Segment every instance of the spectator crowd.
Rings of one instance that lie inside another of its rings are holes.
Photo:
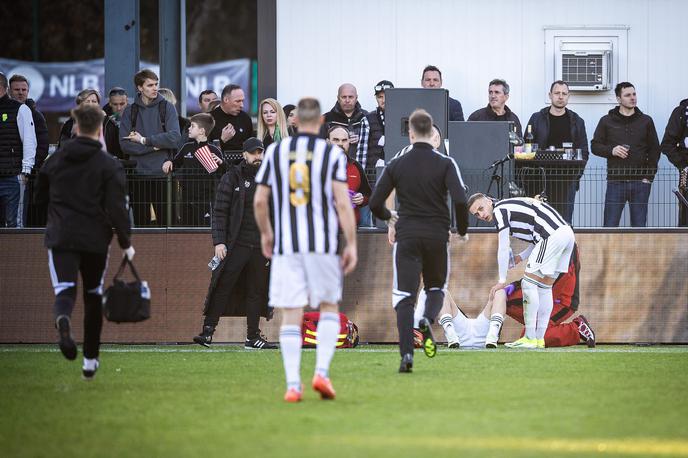
[[[297,133],[295,106],[269,98],[259,101],[256,127],[244,107],[246,96],[240,86],[229,84],[218,94],[209,89],[201,92],[198,101],[201,113],[188,119],[178,114],[175,93],[159,86],[159,78],[153,71],[145,69],[133,76],[137,94],[129,94],[121,87],[110,88],[105,101],[97,90],[89,88],[77,93],[75,105],[96,104],[103,107],[105,115],[100,141],[103,149],[123,162],[127,171],[131,218],[136,227],[175,225],[209,226],[213,212],[215,190],[228,165],[241,160],[245,142],[255,136],[265,148]],[[636,89],[632,83],[620,82],[615,89],[618,105],[600,118],[589,143],[583,118],[568,108],[569,88],[565,81],[552,82],[549,93],[551,104],[531,115],[525,129],[519,118],[509,107],[510,85],[503,79],[494,79],[488,83],[488,104],[468,115],[466,121],[512,121],[520,138],[525,130],[542,149],[554,147],[580,149],[585,162],[591,153],[607,160],[607,186],[604,201],[603,226],[618,227],[627,202],[632,226],[646,226],[650,193],[661,153],[679,170],[678,190],[685,195],[688,172],[688,99],[682,100],[671,114],[661,143],[652,117],[638,109]],[[45,224],[45,208],[33,201],[34,178],[48,156],[49,142],[46,120],[30,97],[30,81],[19,73],[8,77],[0,73],[0,216],[3,227],[41,226]],[[385,91],[395,87],[391,81],[383,80],[372,86],[377,106],[367,112],[358,102],[358,89],[351,83],[340,84],[333,107],[325,114],[320,136],[344,149],[349,161],[347,168],[351,200],[359,227],[371,227],[374,223],[367,203],[373,188],[376,168],[385,158]],[[421,73],[420,84],[423,88],[443,88],[442,71],[429,64]],[[562,216],[571,224],[574,203],[580,180],[579,176],[570,185]],[[464,114],[461,102],[449,96],[447,110],[449,121],[464,121]],[[70,118],[61,126],[58,149],[75,137],[74,120]],[[679,205],[679,225],[687,226],[686,209]]]

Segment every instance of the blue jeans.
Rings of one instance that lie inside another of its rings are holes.
[[[360,219],[357,227],[372,227],[372,214],[368,205],[359,208],[359,213]]]
[[[19,176],[10,176],[8,177],[0,177],[0,213],[4,213],[4,221],[0,222],[0,226],[13,227],[17,227],[17,219],[20,197],[20,191]]]
[[[608,181],[605,199],[604,216],[604,227],[618,227],[626,202],[629,203],[631,226],[636,227],[645,227],[647,222],[648,202],[651,189],[651,183],[645,183],[641,181],[636,180],[632,181]]]

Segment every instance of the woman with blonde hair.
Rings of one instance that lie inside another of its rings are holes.
[[[262,140],[265,148],[274,142],[276,143],[289,136],[287,128],[286,119],[283,109],[277,100],[270,98],[262,100],[259,106],[260,108],[257,131],[258,138]]]
[[[80,106],[82,104],[94,104],[100,106],[101,104],[101,97],[99,91],[91,88],[87,88],[78,93],[75,99],[76,106]],[[70,117],[63,125],[60,131],[58,143],[58,148],[60,148],[65,141],[76,137],[74,119]],[[102,131],[101,132],[101,142],[103,145],[103,149],[106,150],[105,144]]]

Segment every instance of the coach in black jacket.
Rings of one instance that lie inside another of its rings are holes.
[[[448,245],[450,217],[446,196],[450,194],[455,207],[458,233],[465,237],[468,224],[468,216],[465,193],[457,166],[453,159],[434,150],[430,144],[433,126],[432,117],[424,110],[418,109],[409,117],[409,136],[414,147],[389,163],[378,183],[369,202],[371,210],[376,217],[395,222],[396,214],[385,208],[385,201],[393,189],[396,189],[399,207],[394,246],[394,279],[393,302],[396,312],[400,343],[401,363],[399,372],[411,372],[413,361],[413,316],[421,272],[427,297],[424,318],[420,319],[419,327],[423,335],[425,354],[430,357],[435,356],[436,346],[430,328],[443,304],[444,292],[449,272]]]
[[[104,114],[99,105],[81,104],[71,112],[76,124],[77,137],[66,144],[46,160],[39,173],[36,189],[36,201],[48,205],[48,216],[45,234],[45,245],[48,249],[51,279],[56,297],[54,308],[61,352],[68,360],[76,359],[77,349],[71,334],[70,318],[75,303],[77,277],[80,270],[83,281],[85,311],[84,318],[84,355],[83,376],[87,379],[93,378],[97,369],[102,321],[102,297],[103,277],[114,227],[121,248],[125,249],[130,260],[135,253],[130,243],[130,229],[126,201],[126,189],[124,171],[118,160],[104,151],[99,140]]]
[[[221,262],[213,271],[211,281],[205,303],[204,313],[205,317],[202,332],[193,338],[195,342],[207,347],[212,343],[212,337],[221,316],[247,316],[247,337],[245,343],[246,349],[273,349],[278,347],[269,343],[262,337],[259,327],[260,316],[269,317],[268,299],[269,261],[261,254],[260,235],[253,213],[253,197],[256,189],[255,176],[262,162],[264,148],[261,141],[252,137],[245,141],[243,145],[244,161],[228,170],[221,180],[216,193],[216,200],[212,222],[212,233],[215,255]]]

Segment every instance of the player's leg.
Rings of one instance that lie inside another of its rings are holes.
[[[313,389],[319,392],[322,399],[335,399],[335,391],[329,378],[329,368],[336,349],[336,345],[341,326],[338,310],[338,305],[342,297],[342,279],[343,275],[340,265],[340,258],[334,255],[309,253],[304,255],[311,307],[319,307],[320,313],[317,329],[316,364],[312,384]]]
[[[102,300],[104,277],[107,268],[108,254],[81,253],[80,270],[83,281],[84,317],[84,335],[82,376],[86,380],[90,380],[94,377],[99,365],[98,359],[102,326]]]
[[[77,355],[77,348],[71,333],[71,315],[74,307],[76,296],[76,288],[79,265],[79,254],[75,252],[49,249],[48,254],[50,276],[56,298],[53,307],[56,326],[59,336],[59,347],[63,355],[69,360],[74,360]]]
[[[445,292],[444,303],[440,313],[439,322],[443,329],[447,342],[447,346],[450,348],[460,348],[460,340],[453,322],[453,316],[454,310],[458,309],[458,306],[457,306],[448,290]],[[425,292],[423,289],[419,294],[419,304],[422,300],[421,296],[425,296]]]
[[[302,339],[301,328],[303,313],[303,308],[308,302],[307,281],[301,255],[277,255],[272,258],[271,264],[270,289],[270,305],[281,310],[282,315],[279,338],[281,352],[285,373],[287,388],[284,399],[288,402],[299,402],[302,397],[302,388],[300,376],[300,370]]]
[[[402,360],[401,372],[411,372],[413,361],[413,315],[422,267],[420,252],[417,240],[404,240],[395,242],[393,249],[393,306],[396,312],[399,337],[400,352]]]
[[[429,357],[433,357],[436,352],[436,344],[432,332],[431,327],[443,306],[444,300],[444,293],[447,287],[449,272],[449,267],[448,244],[444,242],[430,239],[420,239],[422,262],[422,272],[424,285],[424,289],[426,293],[425,310],[423,319],[419,323],[419,329],[423,335],[424,343],[424,352]]]
[[[497,348],[497,344],[500,336],[506,310],[506,291],[503,289],[496,292],[492,301],[489,301],[483,310],[482,315],[489,320],[489,329],[486,336],[485,345],[486,348]]]

